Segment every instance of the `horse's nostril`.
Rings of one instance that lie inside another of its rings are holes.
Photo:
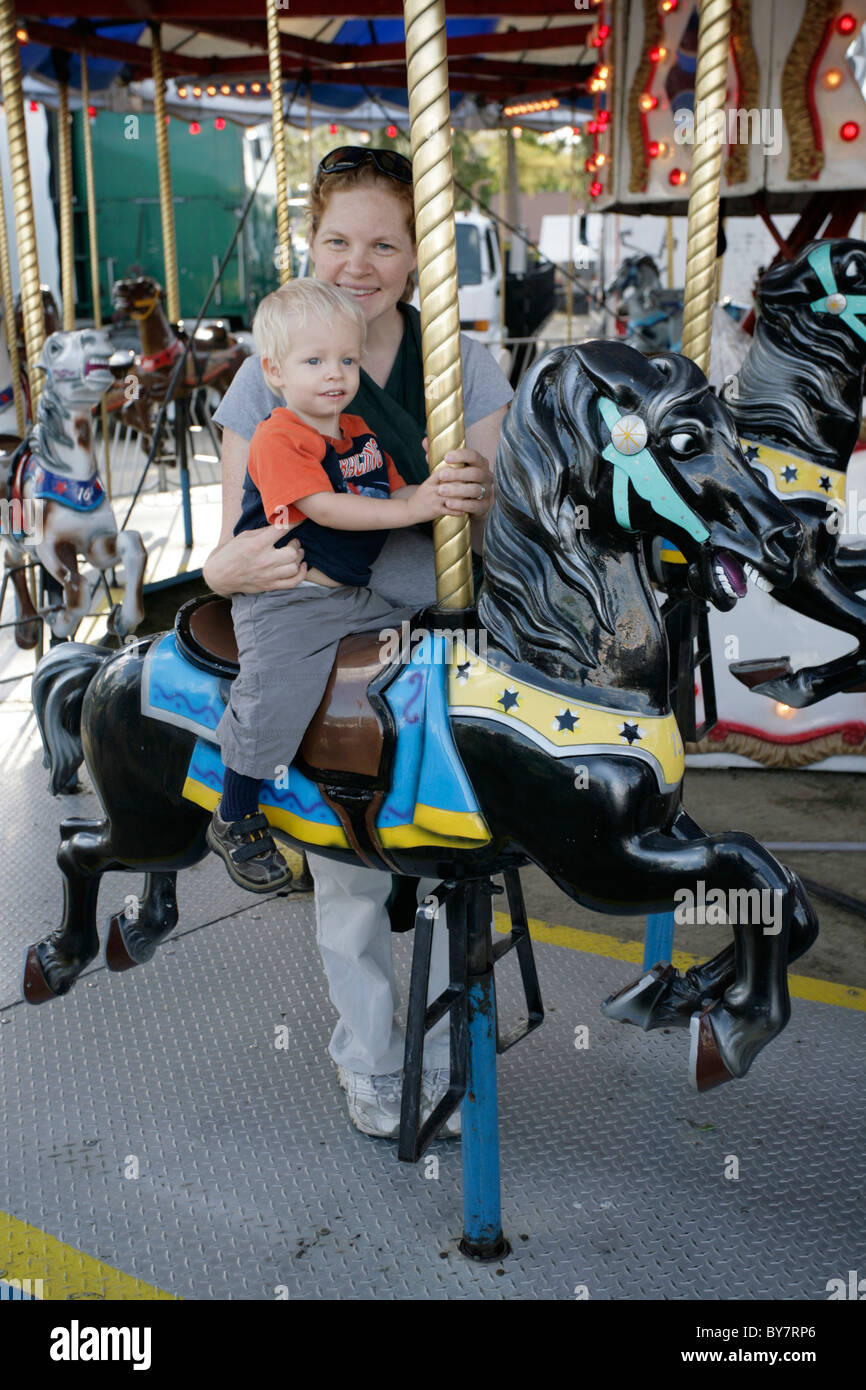
[[[772,529],[766,533],[764,540],[765,548],[769,554],[773,554],[786,558],[795,558],[802,544],[804,534],[802,526],[797,520],[792,518],[790,522]]]

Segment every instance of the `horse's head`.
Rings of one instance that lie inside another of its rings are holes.
[[[62,325],[61,315],[58,306],[51,289],[47,284],[40,284],[44,324],[46,336],[60,330]],[[24,348],[24,331],[22,302],[20,292],[15,299],[14,308],[16,336],[22,349]]]
[[[777,444],[803,454],[822,466],[844,469],[857,440],[860,424],[866,349],[866,242],[844,239],[813,242],[792,260],[783,262],[762,276],[756,297],[760,311],[755,336],[737,375],[738,389],[727,403],[743,437]]]
[[[162,288],[154,278],[142,274],[117,281],[113,287],[112,296],[113,305],[118,317],[130,316],[137,321],[145,320],[155,310],[162,298]]]
[[[866,242],[847,238],[812,242],[791,261],[785,261],[763,275],[757,290],[756,301],[767,323],[782,330],[794,350],[799,349],[808,353],[829,347],[832,352],[860,363],[866,362]]]
[[[680,354],[662,353],[647,357],[621,342],[594,342],[552,351],[524,377],[504,425],[497,474],[497,505],[489,523],[484,562],[495,583],[515,561],[521,543],[513,534],[521,530],[537,556],[521,583],[544,585],[553,573],[597,602],[597,585],[593,570],[600,552],[636,551],[638,536],[661,537],[674,544],[687,558],[690,588],[724,611],[747,591],[744,565],[753,567],[776,587],[793,582],[795,561],[802,540],[800,524],[750,469],[741,450],[732,419],[697,366]]]
[[[52,333],[45,341],[36,366],[45,372],[51,389],[72,406],[88,406],[97,402],[115,379],[109,365],[114,349],[106,331],[89,328],[72,331]]]

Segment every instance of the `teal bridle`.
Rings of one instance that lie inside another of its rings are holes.
[[[809,308],[816,313],[829,313],[841,319],[855,334],[866,341],[866,327],[857,316],[866,314],[866,295],[847,296],[838,289],[832,265],[831,252],[831,243],[825,242],[809,254],[807,260],[818,278],[825,292],[825,296],[811,302]]]
[[[677,525],[700,543],[706,540],[710,533],[695,513],[684,503],[662,471],[645,443],[639,448],[640,440],[646,441],[646,426],[639,416],[621,414],[615,402],[609,398],[599,395],[599,410],[611,434],[611,441],[602,451],[602,456],[614,466],[613,494],[614,510],[617,522],[626,532],[635,530],[630,523],[628,499],[629,482],[643,500],[648,501],[658,516]],[[614,431],[618,425],[622,441],[615,443]],[[634,436],[630,431],[630,426],[635,430]]]

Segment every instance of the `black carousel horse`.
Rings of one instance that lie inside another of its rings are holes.
[[[763,276],[756,295],[760,312],[752,345],[735,380],[723,396],[737,425],[746,456],[804,526],[805,539],[794,583],[774,596],[782,605],[855,638],[858,646],[841,657],[793,672],[786,657],[730,664],[732,673],[757,692],[796,708],[807,707],[834,694],[866,689],[866,600],[856,593],[866,587],[866,545],[839,545],[840,521],[845,502],[845,473],[860,430],[866,360],[866,243],[851,239],[813,242],[790,261],[782,263]]]
[[[326,698],[295,761],[347,833],[341,849],[296,829],[291,839],[340,860],[356,859],[406,875],[468,881],[534,861],[573,899],[599,912],[641,914],[670,907],[679,889],[770,892],[781,906],[776,928],[733,920],[734,945],[684,976],[660,967],[606,1005],[608,1016],[649,1026],[692,1026],[693,1078],[701,1089],[742,1075],[790,1016],[786,968],[815,940],[817,919],[799,880],[747,833],[705,834],[682,807],[683,749],[668,698],[668,653],[665,630],[644,560],[644,537],[671,536],[686,556],[692,590],[726,612],[745,590],[744,563],[781,587],[792,580],[801,527],[745,463],[730,416],[693,362],[672,353],[647,358],[622,343],[595,343],[552,351],[525,376],[506,421],[497,459],[497,498],[486,527],[484,583],[476,616],[488,650],[466,644],[447,671],[450,701],[438,726],[428,701],[424,739],[453,741],[484,832],[476,843],[429,834],[388,841],[378,813],[397,707],[393,693],[408,668],[382,654],[381,634],[345,639]],[[103,872],[138,868],[148,874],[138,919],[128,931],[120,914],[112,920],[107,953],[122,968],[147,959],[176,922],[175,875],[206,855],[207,811],[183,795],[196,745],[195,733],[142,715],[143,670],[153,641],[144,639],[109,657],[93,651],[77,675],[68,663],[56,675],[64,696],[50,717],[53,654],[43,660],[34,695],[52,761],[68,756],[80,703],[81,739],[90,775],[105,810],[104,819],[63,823],[58,859],[65,885],[61,927],[27,951],[24,996],[35,1004],[65,993],[99,949],[94,908]],[[475,614],[430,611],[425,620],[439,630],[475,622]],[[374,732],[353,714],[365,703],[383,715]],[[66,718],[67,751],[51,742]],[[214,669],[232,675],[226,658]]]

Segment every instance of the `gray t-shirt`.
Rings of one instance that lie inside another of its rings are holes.
[[[381,554],[373,567],[371,587],[395,604],[424,606],[436,600],[432,539],[413,528],[402,528],[390,532]],[[483,344],[461,333],[460,338],[463,374],[464,418],[467,429],[508,403],[514,395],[509,382]],[[265,383],[258,354],[245,360],[214,414],[217,423],[250,440],[258,424],[283,402]],[[399,471],[400,463],[396,457],[394,461]]]

